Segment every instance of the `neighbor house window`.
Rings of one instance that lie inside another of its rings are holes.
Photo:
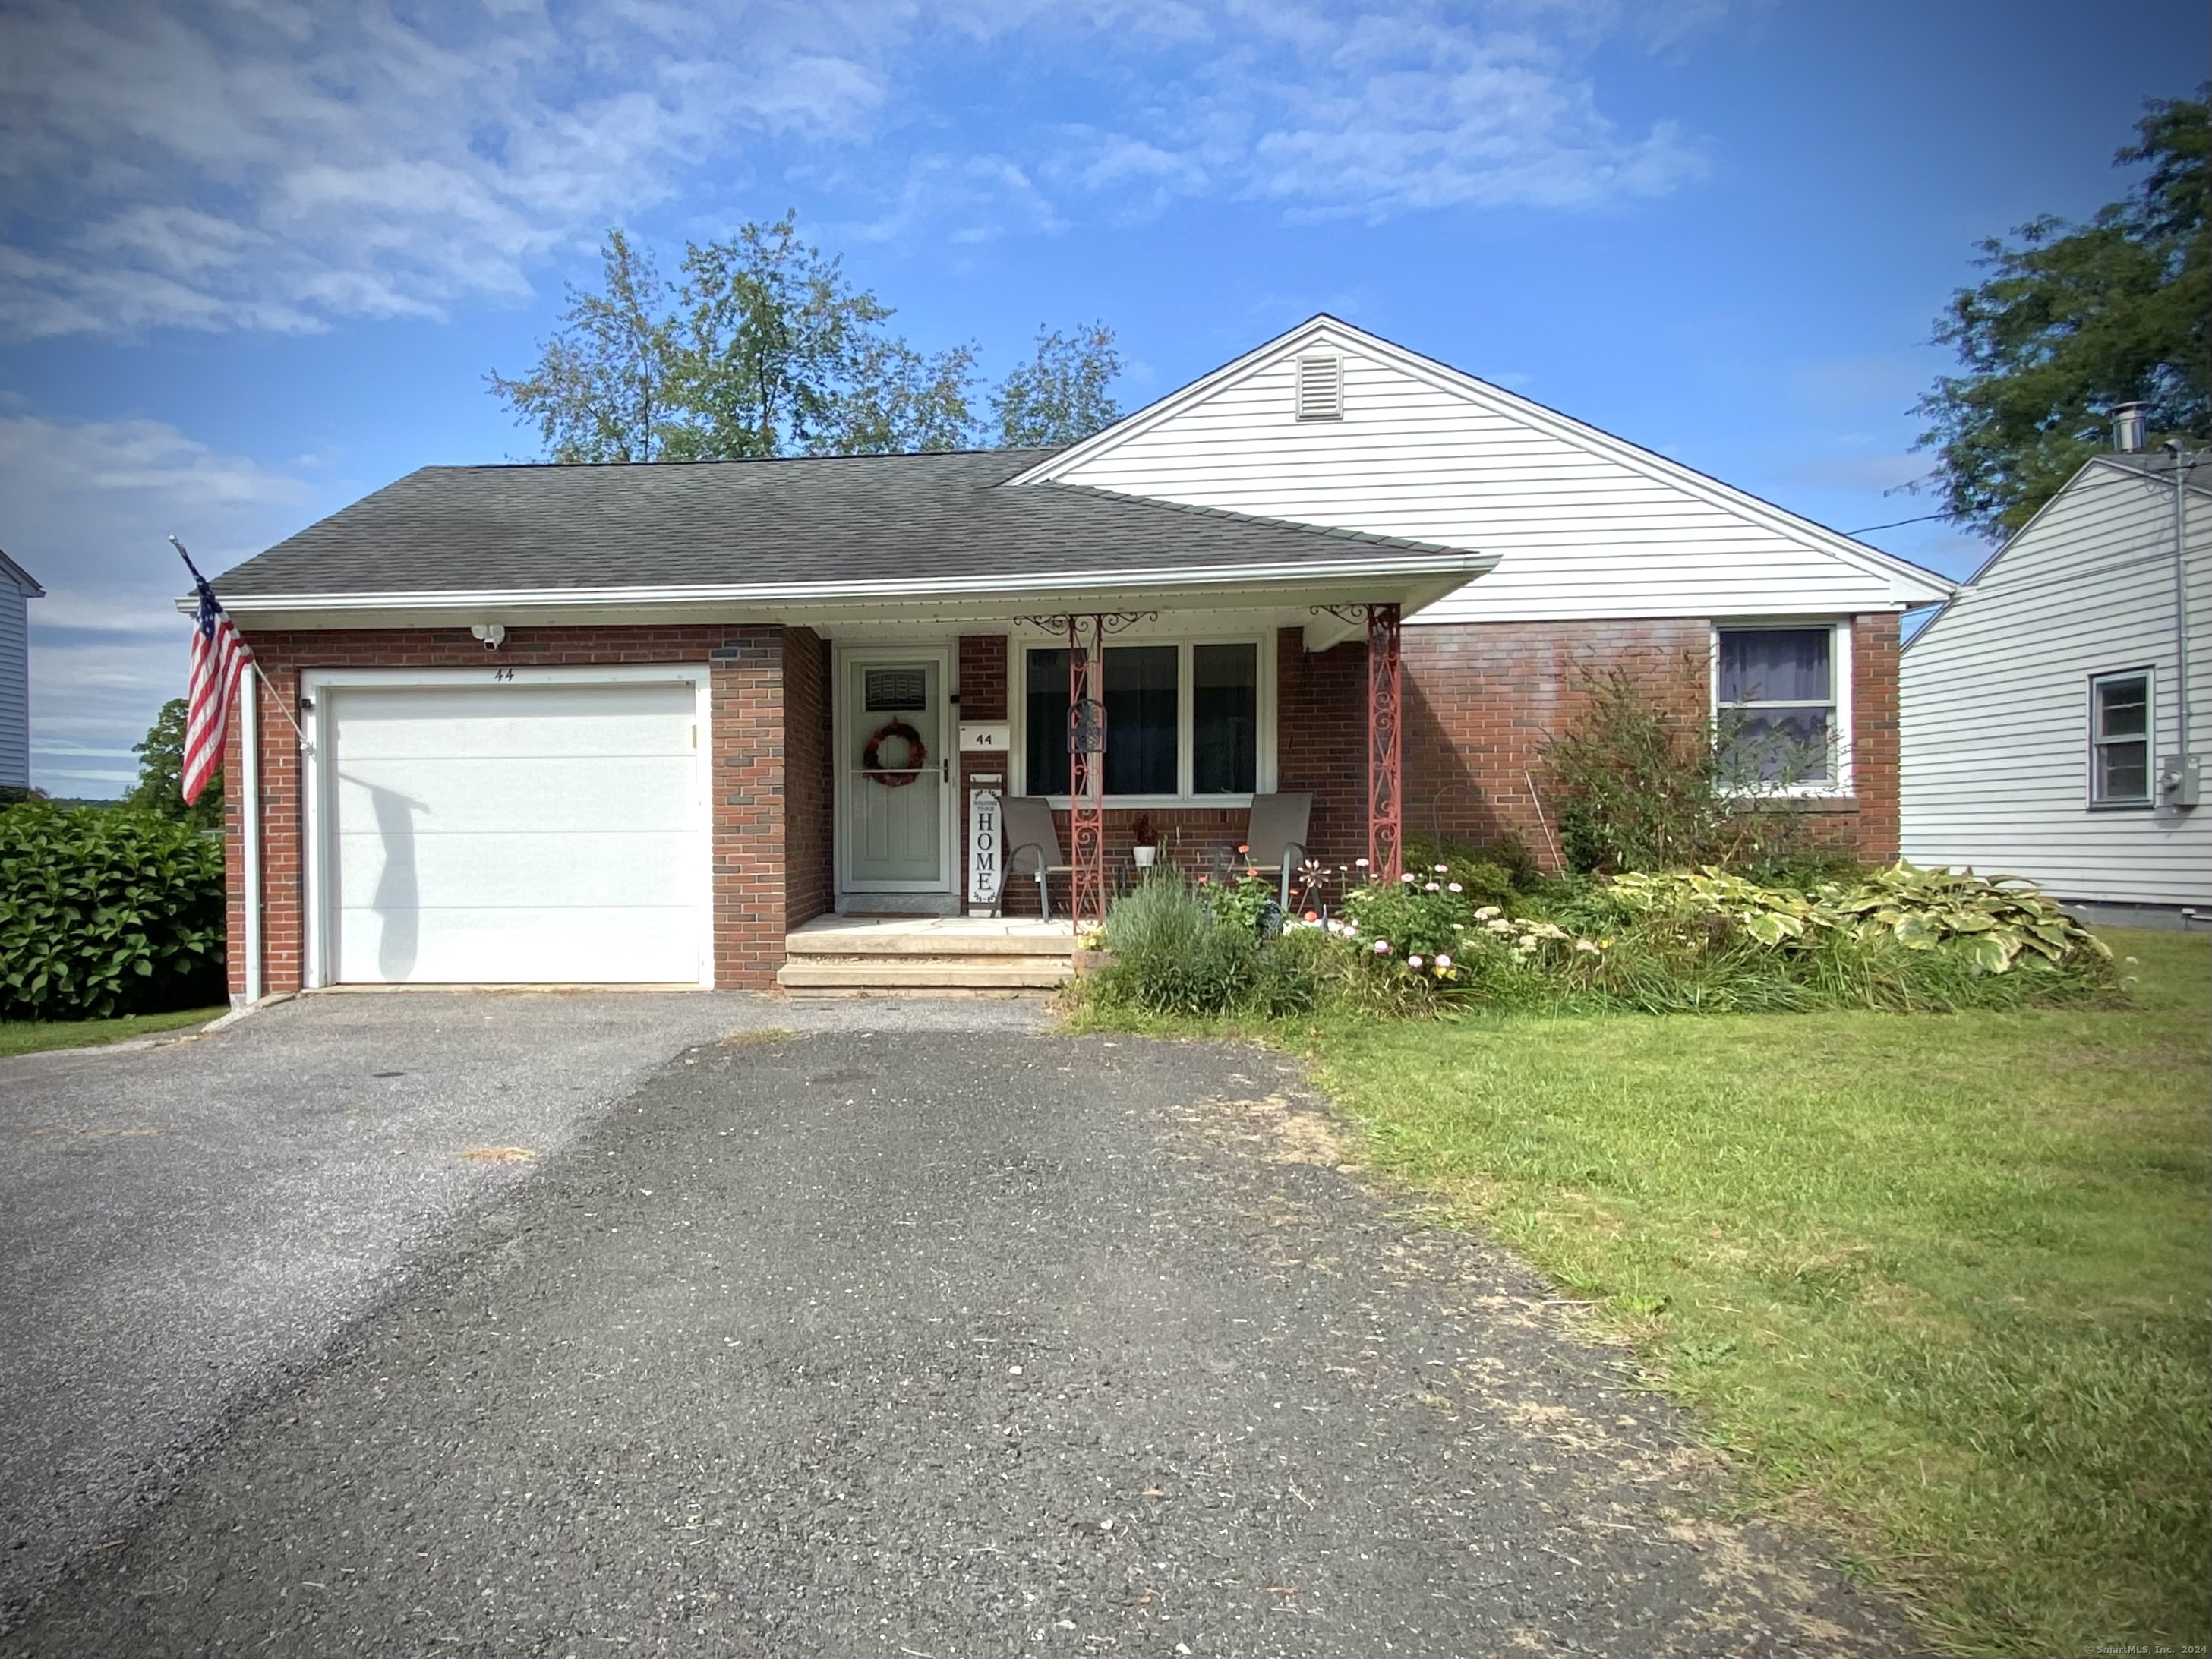
[[[1739,789],[1838,787],[1841,723],[1836,627],[1724,628],[1716,633],[1715,720],[1723,782]]]
[[[1255,641],[1146,643],[1107,647],[1103,661],[1103,695],[1107,726],[1104,787],[1108,796],[1174,798],[1251,794],[1258,787],[1261,684],[1260,646]],[[1024,786],[1031,794],[1066,795],[1071,786],[1066,738],[1069,657],[1066,649],[1040,648],[1024,653]]]
[[[2090,725],[2090,797],[2093,805],[2149,805],[2150,800],[2151,676],[2148,670],[2098,676],[2091,681]]]

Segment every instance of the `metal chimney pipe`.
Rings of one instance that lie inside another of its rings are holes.
[[[2112,411],[2114,447],[2117,453],[2129,454],[2139,453],[2142,450],[2147,414],[2150,407],[2147,402],[2131,401],[2118,404]]]

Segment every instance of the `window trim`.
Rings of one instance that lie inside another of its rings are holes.
[[[1798,702],[1798,708],[1834,708],[1832,777],[1826,781],[1810,781],[1759,790],[1738,789],[1728,793],[1744,799],[1778,799],[1824,800],[1852,799],[1855,793],[1854,748],[1854,666],[1851,619],[1832,617],[1792,617],[1717,618],[1709,624],[1709,718],[1717,723],[1726,706],[1720,700],[1721,636],[1723,633],[1821,629],[1829,631],[1832,704]]]
[[[2150,810],[2155,806],[2157,796],[2157,700],[2155,668],[2151,664],[2136,667],[2092,672],[2087,679],[2085,784],[2087,809],[2093,811],[2126,811]],[[2139,679],[2143,684],[2145,727],[2142,738],[2102,739],[2098,735],[2098,690],[2106,683]],[[2145,793],[2139,797],[2101,798],[2098,793],[2098,750],[2110,741],[2142,741],[2145,749]]]
[[[1142,630],[1113,636],[1105,647],[1173,645],[1178,648],[1177,713],[1177,793],[1108,794],[1103,799],[1108,810],[1176,810],[1249,808],[1255,794],[1273,793],[1276,781],[1276,665],[1272,634],[1207,629],[1184,635]],[[1193,647],[1213,644],[1251,645],[1256,649],[1257,676],[1255,792],[1198,795],[1190,793],[1194,765],[1193,678]],[[1014,794],[1030,793],[1027,775],[1027,653],[1031,650],[1066,649],[1066,641],[1042,636],[1008,636],[1010,743],[1008,773]],[[1072,798],[1064,793],[1044,797],[1055,809],[1069,810]]]

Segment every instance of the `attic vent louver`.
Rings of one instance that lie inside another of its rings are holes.
[[[1296,398],[1297,417],[1299,421],[1342,419],[1342,357],[1334,354],[1317,354],[1300,357],[1297,362]]]

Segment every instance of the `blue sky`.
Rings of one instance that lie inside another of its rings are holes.
[[[1452,5],[847,0],[711,5],[483,0],[362,7],[10,0],[0,28],[0,540],[50,591],[33,608],[33,776],[57,794],[114,793],[132,774],[129,748],[183,680],[171,530],[221,568],[421,464],[530,457],[535,445],[482,389],[486,370],[522,370],[607,227],[620,224],[662,252],[792,207],[925,349],[973,340],[994,378],[1025,352],[1036,325],[1106,320],[1125,348],[1124,407],[1143,403],[1324,309],[1848,532],[1932,510],[1927,499],[1886,493],[1924,471],[1909,406],[1947,360],[1926,343],[1931,318],[1972,272],[1974,242],[2041,212],[2084,216],[2125,186],[2109,162],[2148,97],[2187,94],[2212,63],[2212,22],[2200,0],[2133,5],[1536,0]],[[1954,574],[1985,550],[1944,526],[1912,525],[1867,539]]]

